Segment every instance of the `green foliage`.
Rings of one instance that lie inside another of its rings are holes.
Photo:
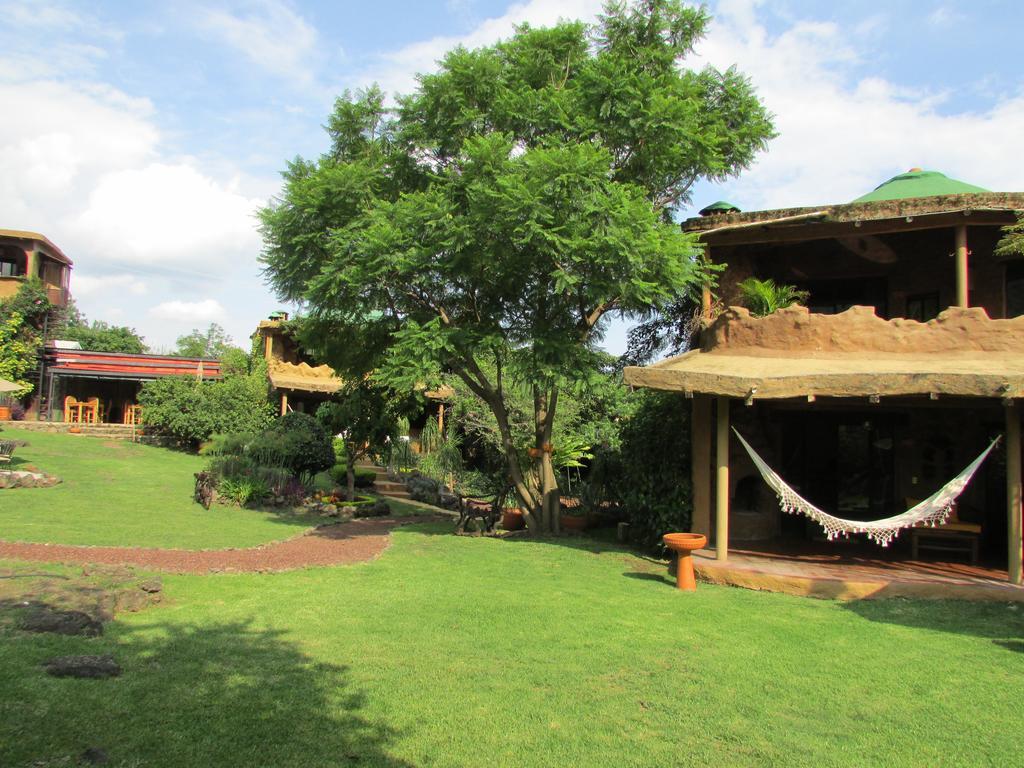
[[[373,486],[376,478],[376,474],[373,470],[356,467],[354,473],[355,486],[358,488],[369,488]],[[336,465],[330,470],[331,477],[335,483],[342,485],[347,483],[348,464],[341,463]]]
[[[78,310],[72,299],[63,312],[64,322],[51,332],[51,336],[78,342],[83,350],[120,353],[141,354],[146,353],[148,349],[143,339],[134,328],[112,325],[102,321],[89,321]]]
[[[256,476],[224,477],[218,481],[217,492],[219,496],[241,506],[246,506],[250,504],[258,504],[271,495],[271,489],[268,483]]]
[[[505,410],[505,385],[514,380],[529,392],[534,448],[550,441],[562,390],[601,363],[594,349],[610,313],[646,313],[667,307],[706,279],[694,237],[682,232],[670,217],[699,178],[725,179],[746,168],[772,135],[771,120],[746,80],[734,71],[689,70],[681,66],[709,22],[705,13],[672,0],[647,0],[629,6],[612,4],[591,32],[582,23],[563,23],[551,29],[519,28],[511,40],[477,50],[453,49],[396,109],[387,109],[379,88],[339,99],[327,124],[332,148],[317,161],[295,160],[286,167],[282,198],[261,213],[266,275],[281,298],[306,302],[310,310],[303,333],[336,370],[374,376],[399,391],[437,382],[439,370],[451,371],[491,410],[502,438],[499,449],[524,506],[538,512],[546,495],[544,525],[554,525],[550,501],[557,488],[548,458],[519,456]],[[541,480],[533,487],[526,480],[531,471]]]
[[[1003,235],[997,244],[993,254],[998,257],[1009,258],[1015,258],[1024,257],[1024,215],[1019,215],[1016,223],[1003,228]]]
[[[347,381],[331,400],[318,408],[316,416],[321,424],[340,441],[346,465],[354,466],[358,459],[370,453],[384,454],[398,439],[398,419],[411,408],[413,399],[405,395],[399,395],[389,388],[380,386],[365,377]],[[350,499],[354,496],[355,481],[352,477],[348,490]]]
[[[216,323],[211,323],[205,331],[198,329],[194,329],[188,334],[177,338],[175,354],[187,357],[201,357],[221,359],[230,350],[237,349],[233,344],[232,340],[223,327]]]
[[[788,285],[778,285],[771,279],[762,280],[751,277],[743,281],[738,286],[743,306],[750,310],[754,316],[763,317],[771,314],[780,309],[785,308],[795,303],[801,303],[807,300],[809,293]]]
[[[201,381],[193,377],[169,377],[144,383],[139,394],[139,403],[143,406],[144,422],[148,429],[172,436],[185,443],[195,446],[218,433],[256,433],[269,424],[273,414],[273,408],[267,401],[267,386],[264,367],[260,364],[249,376],[227,375],[221,381]]]
[[[268,466],[279,466],[287,469],[300,478],[310,478],[317,473],[331,468],[337,463],[331,436],[317,419],[307,413],[291,412],[280,417],[249,447],[252,454],[262,457],[262,463]]]
[[[17,397],[27,394],[32,390],[33,384],[29,378],[37,363],[37,347],[25,339],[25,322],[20,314],[13,312],[0,319],[0,378],[18,384],[21,388],[12,394]]]
[[[690,467],[690,441],[689,418],[677,394],[643,390],[637,393],[638,403],[635,413],[623,424],[621,449],[618,454],[605,457],[607,464],[601,471],[613,477],[636,539],[647,546],[659,546],[663,533],[689,530],[692,506]]]
[[[30,375],[37,368],[39,355],[43,342],[43,330],[54,310],[40,281],[33,279],[23,282],[15,295],[0,301],[0,377],[21,385],[21,389],[12,395],[20,397],[32,391],[34,385]]]

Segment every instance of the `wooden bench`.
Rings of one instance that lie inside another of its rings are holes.
[[[940,526],[930,527],[924,526],[911,528],[911,558],[918,561],[921,549],[945,552],[954,552],[969,555],[971,565],[977,565],[980,536],[982,529],[980,524],[959,521],[955,506],[951,511],[947,522]],[[913,507],[917,502],[908,506]]]

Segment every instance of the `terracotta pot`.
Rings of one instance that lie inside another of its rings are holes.
[[[588,518],[583,515],[563,514],[560,519],[561,523],[561,528],[566,531],[584,531],[588,526]]]
[[[707,543],[707,537],[701,534],[678,532],[663,535],[663,542],[667,548],[677,553],[677,588],[684,591],[696,591],[696,586],[691,553],[695,550],[703,548]]]
[[[69,433],[73,434],[77,434],[81,433],[81,428],[77,426],[73,426],[68,429]]]
[[[11,420],[11,410],[10,406],[6,405],[0,405],[0,420]]]
[[[518,508],[503,508],[501,524],[504,529],[510,531],[522,530],[525,526],[525,520],[523,512]]]

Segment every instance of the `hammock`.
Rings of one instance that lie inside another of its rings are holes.
[[[953,505],[1001,437],[996,437],[986,449],[958,475],[927,499],[899,515],[875,521],[860,521],[843,519],[826,513],[803,498],[773,471],[739,433],[733,429],[763,478],[776,494],[783,511],[790,514],[802,514],[821,524],[830,542],[839,536],[846,536],[851,533],[864,533],[883,547],[887,546],[902,529],[926,524],[932,527],[944,524],[947,520]]]

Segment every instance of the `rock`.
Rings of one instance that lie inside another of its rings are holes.
[[[88,614],[78,611],[68,611],[58,610],[44,604],[33,604],[21,621],[20,628],[26,631],[55,633],[67,635],[98,636],[103,633],[103,626],[101,622]]]
[[[116,600],[116,611],[138,612],[149,606],[152,600],[149,593],[138,590],[125,590],[117,593]]]
[[[97,747],[90,747],[83,751],[79,758],[80,762],[95,765],[102,765],[109,763],[109,757],[105,750]]]
[[[110,654],[104,655],[90,655],[55,657],[44,662],[44,667],[48,675],[59,677],[71,677],[87,679],[97,679],[120,676],[122,669]]]
[[[162,580],[159,578],[151,578],[140,582],[139,587],[142,591],[149,593],[158,593],[162,591]]]

